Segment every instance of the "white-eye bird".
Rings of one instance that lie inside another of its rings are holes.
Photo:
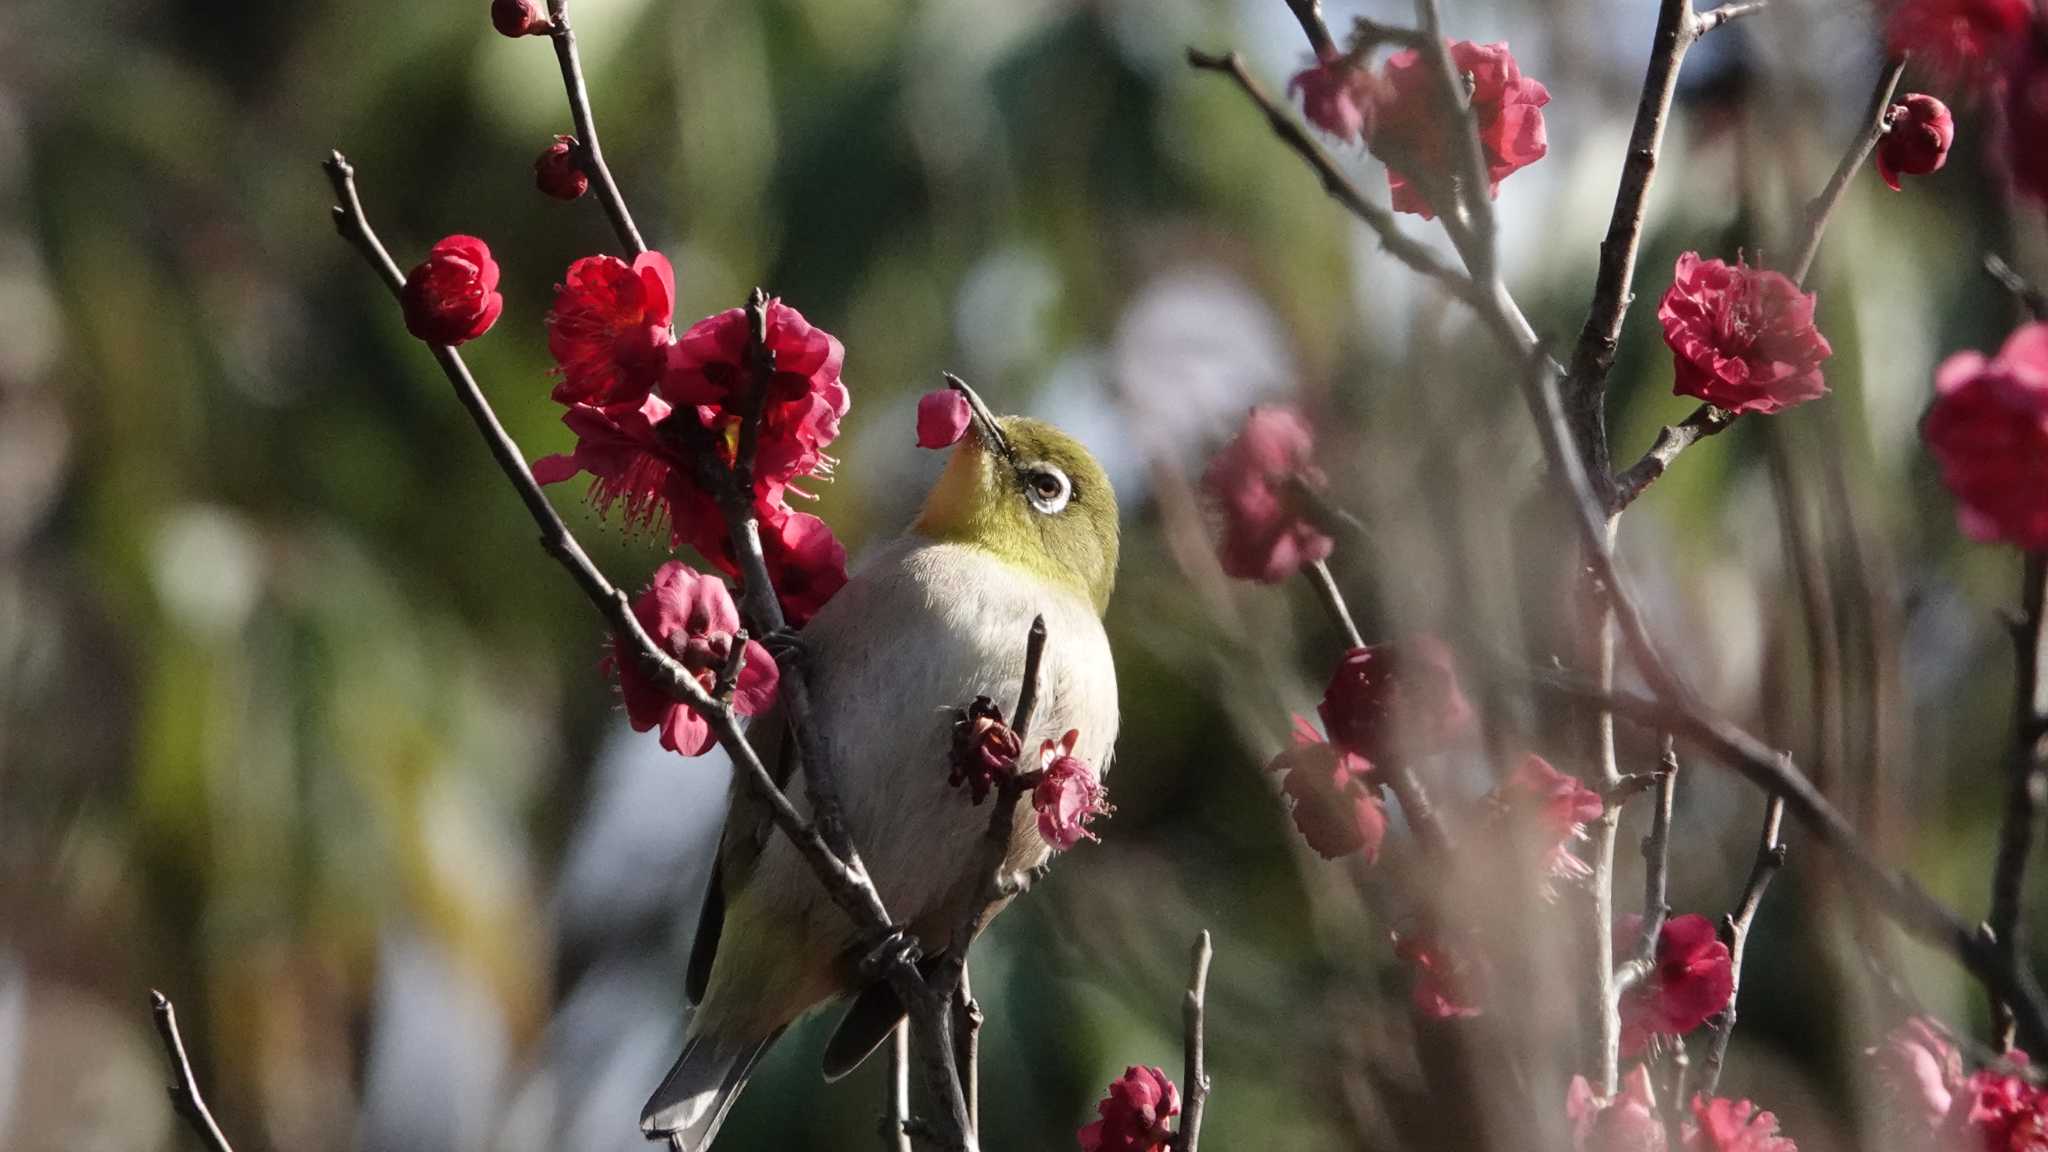
[[[974,433],[961,439],[910,530],[877,551],[803,630],[801,646],[819,732],[829,742],[847,827],[890,913],[931,953],[943,948],[984,881],[973,868],[991,811],[948,782],[954,711],[984,694],[1009,711],[1021,688],[1027,632],[1034,617],[1043,615],[1048,631],[1037,706],[1022,745],[1030,768],[1043,741],[1078,730],[1076,754],[1106,773],[1119,718],[1115,671],[1101,619],[1113,587],[1119,548],[1118,510],[1106,473],[1079,443],[1048,423],[1021,417],[997,418],[963,386]],[[792,1023],[837,998],[858,995],[824,1054],[826,1078],[836,1080],[862,1061],[902,1018],[902,1008],[886,983],[862,984],[858,933],[760,803],[735,785],[690,964],[688,992],[695,1003],[682,1054],[643,1110],[642,1131],[688,1152],[707,1148],[762,1052]],[[756,719],[748,737],[806,816],[809,805],[781,752],[786,734],[778,711]],[[1050,853],[1027,803],[1018,808],[1006,865],[1033,868]]]

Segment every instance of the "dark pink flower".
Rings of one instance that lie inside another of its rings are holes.
[[[1622,1078],[1620,1091],[1611,1099],[1601,1100],[1583,1076],[1574,1076],[1568,1092],[1566,1110],[1572,1130],[1575,1152],[1667,1152],[1666,1130],[1658,1112],[1646,1064],[1637,1064]]]
[[[764,517],[761,530],[764,558],[785,615],[791,625],[799,627],[810,620],[847,582],[847,553],[824,520],[817,516],[781,508],[772,519]]]
[[[1571,845],[1584,837],[1584,825],[1599,818],[1605,809],[1599,793],[1553,767],[1545,759],[1532,753],[1526,756],[1509,777],[1496,788],[1490,798],[1497,826],[1518,842],[1531,845],[1542,854],[1552,878],[1582,878],[1590,874],[1590,867],[1571,853]]]
[[[622,404],[606,408],[581,403],[570,405],[562,420],[578,438],[572,453],[547,456],[532,463],[533,476],[543,485],[562,483],[583,472],[592,476],[591,501],[601,514],[607,514],[617,505],[623,505],[623,520],[629,528],[670,527],[673,544],[693,534],[683,526],[690,517],[673,507],[672,482],[683,465],[657,433],[657,428],[669,415],[669,407],[657,397],[647,396],[638,406]],[[723,528],[714,508],[706,501],[690,510],[697,514],[710,513],[710,527]]]
[[[964,394],[950,387],[928,392],[919,399],[916,420],[916,439],[919,447],[930,449],[944,448],[958,442],[964,435],[970,421],[970,406]]]
[[[845,351],[839,341],[776,298],[767,301],[765,349],[775,357],[763,404],[756,477],[782,484],[821,472],[831,463],[822,450],[836,438],[851,397],[840,376]],[[748,322],[746,309],[732,309],[694,323],[672,347],[659,393],[679,410],[692,409],[727,463],[736,457],[739,428],[753,400],[754,378],[747,362]]]
[[[1668,918],[1658,936],[1651,973],[1625,993],[1621,1003],[1623,1057],[1639,1055],[1654,1035],[1682,1035],[1693,1030],[1727,1006],[1734,989],[1730,951],[1718,936],[1714,923],[1703,915],[1693,914]],[[1620,919],[1615,934],[1617,949],[1632,946],[1640,924],[1640,917],[1631,916]]]
[[[483,241],[470,235],[449,235],[430,248],[428,257],[408,274],[401,291],[402,312],[407,329],[414,336],[431,344],[456,346],[483,335],[493,325],[503,310],[503,297],[497,290],[501,270]]]
[[[686,668],[707,693],[714,692],[717,678],[727,665],[740,624],[738,613],[723,582],[674,560],[660,566],[649,587],[633,600],[634,615],[657,645]],[[717,742],[705,719],[670,695],[643,671],[632,647],[624,636],[615,636],[609,664],[617,674],[630,723],[637,732],[660,728],[662,746],[687,756],[700,755]],[[731,704],[742,715],[757,715],[773,701],[780,673],[773,658],[762,644],[748,639]]]
[[[1779,1134],[1776,1117],[1772,1113],[1758,1109],[1751,1101],[1696,1096],[1691,1104],[1695,1122],[1687,1129],[1684,1145],[1685,1152],[1798,1152],[1793,1142]]]
[[[1425,1018],[1439,1020],[1477,1017],[1483,1012],[1474,993],[1474,975],[1462,949],[1453,948],[1443,939],[1433,935],[1397,934],[1394,938],[1396,956],[1412,968],[1411,1003],[1415,1013]]]
[[[1169,1145],[1174,1135],[1167,1122],[1180,1113],[1180,1089],[1157,1067],[1131,1066],[1120,1079],[1112,1082],[1097,1108],[1100,1118],[1077,1131],[1077,1139],[1082,1152],[1160,1152]]]
[[[2004,97],[2002,108],[2002,155],[2016,192],[2048,204],[2048,147],[2042,143],[2048,140],[2048,17],[2020,37],[2025,42],[2012,55],[2003,79]]]
[[[1369,149],[1387,165],[1392,208],[1432,218],[1443,209],[1429,198],[1449,194],[1454,168],[1451,147],[1457,119],[1438,97],[1438,82],[1420,52],[1411,48],[1391,55],[1374,84],[1364,130]],[[1541,109],[1551,99],[1544,85],[1523,75],[1505,43],[1483,45],[1467,41],[1450,41],[1447,45],[1455,71],[1469,82],[1469,99],[1485,162],[1489,197],[1496,196],[1502,179],[1545,156],[1547,143]]]
[[[1926,1017],[1912,1017],[1893,1030],[1877,1048],[1871,1050],[1882,1106],[1889,1117],[1911,1133],[1931,1133],[1940,1127],[1950,1110],[1954,1095],[1963,1083],[1960,1054],[1940,1026]]]
[[[1288,81],[1289,96],[1300,93],[1305,117],[1322,130],[1348,143],[1357,143],[1365,123],[1365,112],[1361,102],[1372,78],[1341,55],[1333,55],[1296,74]]]
[[[1958,1086],[1938,1136],[1943,1152],[2039,1152],[2048,1146],[2048,1093],[2008,1068],[1986,1067],[1972,1074]],[[2016,1051],[2008,1059],[2013,1066],[2023,1067],[2028,1063],[2025,1053]]]
[[[577,199],[587,192],[590,180],[580,164],[580,146],[574,137],[569,135],[557,135],[549,146],[537,158],[534,165],[536,185],[540,191],[549,197],[565,201]]]
[[[1041,773],[1031,798],[1041,836],[1056,850],[1065,851],[1084,839],[1099,840],[1087,826],[1094,818],[1114,811],[1107,802],[1106,795],[1089,764],[1071,754],[1080,734],[1070,729],[1060,741],[1046,740],[1041,749]]]
[[[1329,680],[1319,711],[1331,740],[1378,764],[1439,752],[1462,737],[1472,724],[1472,709],[1461,691],[1450,648],[1433,635],[1419,634],[1395,643],[1349,649]]]
[[[538,0],[493,0],[490,11],[493,25],[498,32],[507,37],[548,34],[552,29],[552,24],[544,5]]]
[[[1937,98],[1914,92],[1890,109],[1888,127],[1875,148],[1875,166],[1885,183],[1894,190],[1901,189],[1899,175],[1927,175],[1944,167],[1954,135],[1954,121],[1948,107]]]
[[[1986,80],[1997,71],[2007,50],[2022,35],[2032,15],[2030,0],[1899,0],[1886,23],[1886,43],[1892,55],[1911,54],[1945,81],[1966,85]]]
[[[1360,852],[1369,863],[1376,859],[1387,828],[1387,816],[1371,766],[1365,759],[1324,740],[1301,716],[1293,718],[1294,744],[1271,760],[1267,771],[1282,773],[1282,790],[1288,799],[1292,820],[1308,845],[1326,860]]]
[[[547,320],[549,348],[562,378],[553,391],[554,399],[561,404],[639,405],[653,389],[674,336],[672,322],[675,283],[671,264],[658,252],[646,252],[629,264],[608,254],[575,260],[557,289]]]
[[[2048,549],[2048,322],[2035,322],[2016,329],[1994,359],[1970,350],[1950,357],[1936,371],[1936,397],[1922,425],[1922,435],[1940,466],[1943,481],[1957,500],[1959,522],[1966,535],[1981,541],[2006,541],[2028,550]]]
[[[1673,282],[1657,310],[1667,343],[1675,355],[1675,394],[1692,396],[1729,411],[1739,413],[1771,413],[1820,396],[1826,391],[1820,367],[1832,349],[1814,325],[1815,297],[1778,272],[1701,258],[1689,251],[1678,258]]]
[[[1324,474],[1312,463],[1313,439],[1306,422],[1292,408],[1263,406],[1252,408],[1240,433],[1212,458],[1201,483],[1205,495],[1223,514],[1223,535],[1218,548],[1222,569],[1230,576],[1270,583],[1282,582],[1307,565],[1328,557],[1334,542],[1302,516],[1290,487],[1297,483],[1316,490],[1325,486]]]
[[[991,790],[1014,776],[1022,750],[1021,738],[1004,721],[1001,709],[987,696],[980,696],[959,712],[954,723],[950,759],[949,786],[968,786],[973,804],[982,804]]]

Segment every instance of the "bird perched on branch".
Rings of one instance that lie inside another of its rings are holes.
[[[1046,422],[1020,417],[995,417],[965,385],[951,381],[970,403],[970,426],[908,531],[879,550],[803,630],[800,656],[809,677],[817,728],[836,774],[847,828],[891,914],[931,953],[942,948],[982,894],[975,862],[990,816],[947,782],[954,709],[980,695],[1013,706],[1022,686],[1027,630],[1042,615],[1049,635],[1030,732],[1019,733],[1027,755],[1071,729],[1080,733],[1076,754],[1106,772],[1119,721],[1114,667],[1101,619],[1112,589],[1118,556],[1118,510],[1105,471],[1077,441]],[[824,1055],[828,1080],[850,1072],[887,1037],[904,1013],[888,984],[862,982],[860,936],[759,802],[735,788],[690,964],[689,992],[695,1004],[682,1054],[643,1110],[642,1131],[687,1152],[707,1148],[761,1054],[796,1020],[838,998],[855,997]],[[808,817],[809,807],[783,753],[788,735],[777,711],[755,721],[748,737]],[[1035,868],[1049,855],[1027,804],[1018,808],[1005,865],[1013,869]]]

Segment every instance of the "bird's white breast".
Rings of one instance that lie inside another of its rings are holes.
[[[991,809],[971,804],[964,789],[948,786],[949,752],[955,711],[979,695],[989,696],[1009,715],[1021,689],[1028,625],[1043,614],[1049,632],[1037,708],[1024,742],[1027,766],[1035,766],[1039,742],[1078,729],[1077,754],[1105,771],[1118,726],[1117,688],[1107,638],[1092,606],[1079,593],[1053,586],[973,546],[928,541],[912,535],[888,544],[806,627],[804,637],[817,718],[836,766],[848,825],[892,914],[901,923],[935,913],[968,870]]]

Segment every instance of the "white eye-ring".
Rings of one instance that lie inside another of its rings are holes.
[[[1066,509],[1072,494],[1072,485],[1066,474],[1052,464],[1032,463],[1020,469],[1027,500],[1036,510],[1046,514],[1056,514]]]

